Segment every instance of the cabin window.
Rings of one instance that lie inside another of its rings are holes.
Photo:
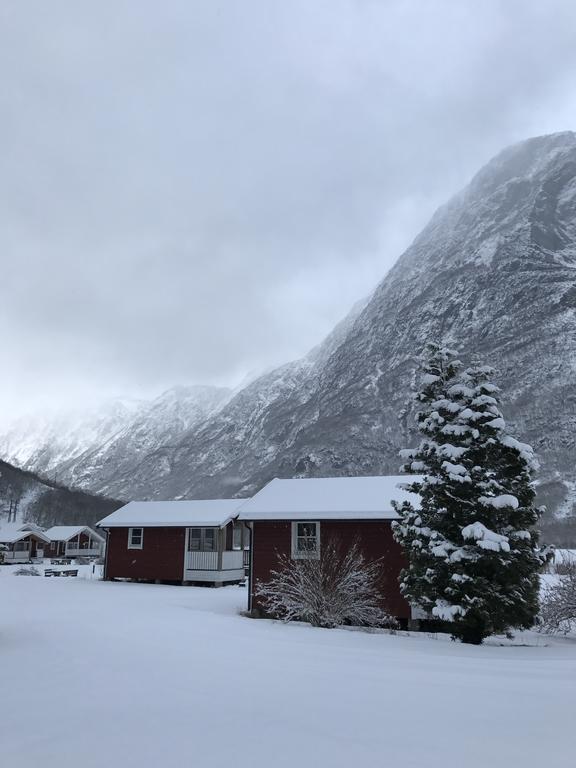
[[[14,543],[14,550],[19,551],[28,551],[30,548],[30,541],[19,541]]]
[[[216,551],[217,547],[216,542],[216,529],[212,528],[191,528],[189,531],[189,551]]]
[[[128,543],[128,549],[143,549],[143,528],[129,528]]]
[[[292,557],[295,559],[319,559],[320,555],[320,523],[316,521],[303,521],[292,523]]]

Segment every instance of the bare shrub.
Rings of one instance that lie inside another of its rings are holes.
[[[38,569],[33,566],[23,566],[15,570],[13,575],[20,576],[40,576]]]
[[[351,547],[343,549],[336,540],[330,540],[323,546],[319,559],[293,559],[285,555],[279,555],[279,568],[272,572],[272,577],[268,582],[257,585],[256,594],[268,613],[285,621],[298,620],[310,622],[313,626],[331,628],[346,624],[366,626],[394,626],[395,622],[382,607],[382,598],[379,583],[381,579],[381,561],[366,561],[357,542]]]
[[[563,563],[563,572],[557,584],[547,587],[541,598],[540,627],[542,631],[565,634],[576,629],[576,562]]]

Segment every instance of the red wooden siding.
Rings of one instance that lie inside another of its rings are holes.
[[[368,522],[356,521],[320,521],[321,535],[321,546],[334,536],[343,546],[352,545],[357,539],[365,556],[369,560],[382,559],[382,577],[380,583],[383,604],[394,617],[405,619],[410,618],[410,607],[400,593],[398,582],[399,571],[406,565],[406,560],[400,546],[394,541],[389,521]],[[291,552],[291,523],[286,521],[272,522],[256,521],[254,525],[254,534],[252,542],[253,569],[252,574],[252,608],[262,609],[253,591],[257,582],[266,582],[270,577],[270,572],[278,568],[278,554],[284,554],[289,556]]]
[[[128,549],[128,528],[111,528],[109,532],[106,559],[106,578],[128,578],[148,580],[183,581],[185,545],[185,528],[171,527],[144,528],[142,549]]]

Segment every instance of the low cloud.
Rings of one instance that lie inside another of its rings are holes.
[[[84,3],[70,0],[3,3],[0,13],[0,141],[3,148],[0,178],[0,251],[2,262],[0,315],[5,363],[0,392],[4,417],[40,404],[78,404],[114,394],[151,394],[178,382],[234,383],[250,370],[283,362],[304,353],[323,337],[356,300],[370,292],[435,209],[495,153],[508,144],[534,134],[574,128],[576,121],[576,49],[573,43],[576,7],[572,2],[404,2],[269,0]]]

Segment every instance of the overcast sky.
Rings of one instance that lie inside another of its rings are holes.
[[[176,383],[237,383],[247,372],[297,358],[317,343],[358,299],[370,292],[437,207],[503,146],[531,135],[576,128],[576,2],[467,1],[305,0],[0,0],[0,319],[2,330],[1,419],[47,405],[79,405],[114,395],[150,396]]]

